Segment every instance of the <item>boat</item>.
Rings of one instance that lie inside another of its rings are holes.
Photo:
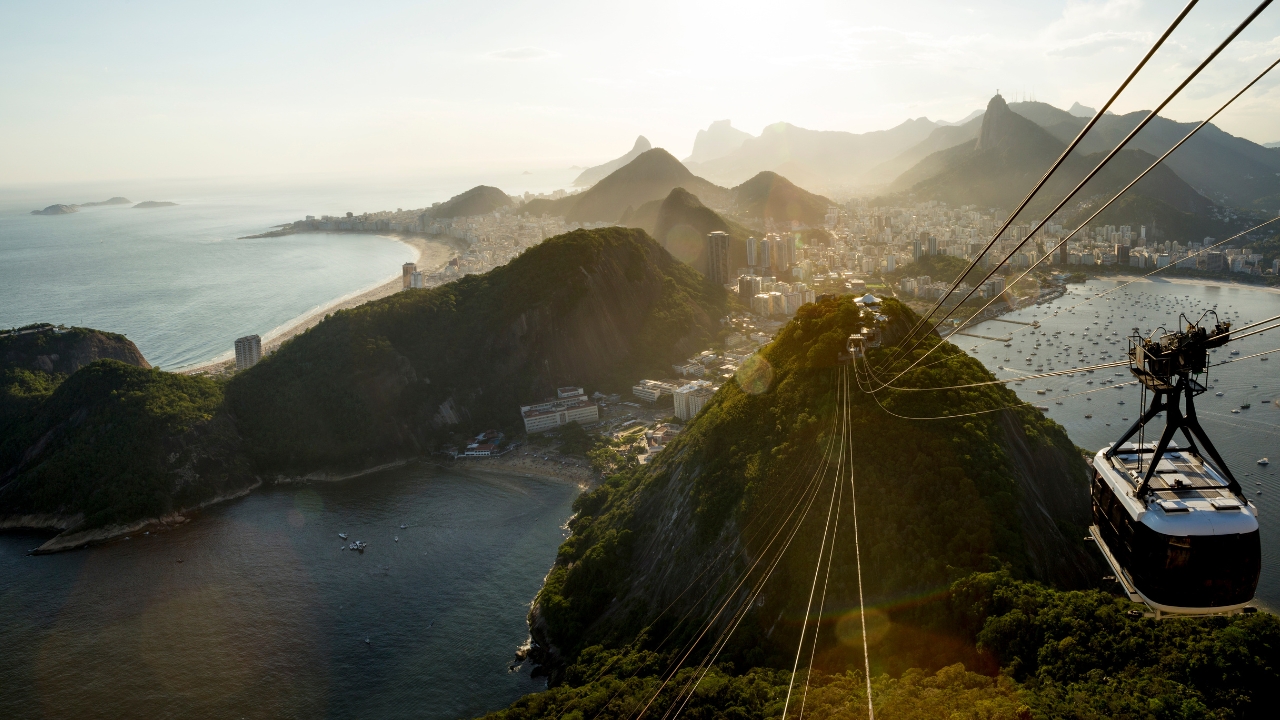
[[[344,533],[338,533],[338,537],[341,539],[346,540],[348,539],[348,535]]]
[[[1261,466],[1265,466],[1269,465],[1269,459],[1265,457],[1258,460],[1257,464]]]
[[[1092,414],[1086,414],[1084,417],[1087,419],[1092,419]]]
[[[1240,352],[1238,349],[1235,349],[1231,350],[1230,355],[1234,356],[1240,354]]]
[[[1240,409],[1245,410],[1250,409],[1251,407],[1251,403],[1246,402],[1240,406]]]
[[[1261,572],[1261,547],[1257,511],[1195,417],[1194,397],[1207,390],[1194,379],[1206,370],[1210,349],[1227,343],[1231,325],[1220,322],[1211,329],[1194,325],[1156,339],[1135,336],[1129,358],[1132,374],[1155,395],[1146,411],[1115,443],[1096,452],[1091,489],[1093,523],[1089,531],[1128,598],[1152,607],[1157,619],[1167,615],[1204,615],[1249,612]],[[1158,442],[1130,442],[1135,436],[1160,415],[1166,422]],[[1188,443],[1178,447],[1170,443],[1179,431]]]
[[[1235,414],[1239,414],[1241,411],[1238,409],[1233,408],[1232,410],[1231,408],[1231,413]]]
[[[395,542],[398,542],[399,540],[398,536],[395,536],[394,539]]]
[[[1215,393],[1215,396],[1220,397],[1224,396],[1224,393],[1221,391],[1219,391]]]

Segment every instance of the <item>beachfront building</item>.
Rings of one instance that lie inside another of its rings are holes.
[[[684,421],[692,419],[705,405],[714,394],[711,381],[697,380],[680,387],[674,392],[674,415]]]
[[[244,370],[258,363],[262,357],[261,346],[261,338],[255,334],[238,338],[234,344],[237,370]]]
[[[573,422],[584,424],[599,420],[599,407],[588,398],[581,387],[566,387],[557,389],[557,397],[548,399],[540,403],[519,407],[527,433],[541,432]]]
[[[411,262],[409,263],[404,263],[402,267],[402,277],[403,289],[408,289],[413,286],[412,281],[414,275],[417,271],[416,264]]]

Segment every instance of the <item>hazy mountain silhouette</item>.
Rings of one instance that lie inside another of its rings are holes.
[[[732,213],[745,219],[763,224],[767,219],[788,226],[794,220],[816,228],[822,226],[828,208],[835,204],[827,198],[807,191],[797,186],[786,178],[773,172],[765,171],[733,189]]]
[[[734,152],[706,162],[689,162],[690,170],[716,183],[730,186],[739,184],[764,171],[776,172],[803,186],[826,192],[865,185],[867,171],[927,138],[937,125],[925,117],[907,121],[891,129],[860,134],[835,131],[815,131],[780,122],[766,127],[760,136],[747,139]]]
[[[730,191],[696,176],[664,149],[656,148],[640,154],[633,160],[602,179],[586,191],[558,200],[534,200],[526,205],[527,211],[536,214],[563,215],[568,221],[587,222],[619,222],[629,210],[633,213],[639,208],[654,200],[663,200],[675,187],[681,187],[697,195],[701,201],[713,207],[726,207],[729,203]]]
[[[687,163],[699,163],[717,159],[731,153],[736,150],[747,140],[753,137],[748,133],[732,127],[729,120],[714,121],[706,130],[699,130],[696,136],[692,154],[683,161]]]
[[[597,166],[587,168],[572,182],[577,187],[589,187],[618,169],[626,165],[643,153],[652,149],[650,142],[643,136],[638,136],[631,150],[623,156]]]
[[[443,219],[458,217],[466,217],[486,214],[513,204],[512,199],[499,189],[494,187],[480,185],[451,198],[447,201],[433,207],[427,212],[431,217]]]

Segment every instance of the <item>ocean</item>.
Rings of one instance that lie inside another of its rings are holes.
[[[973,333],[990,337],[1010,337],[1010,348],[999,342],[958,335],[952,339],[1002,379],[1028,375],[1039,362],[1048,371],[1127,360],[1127,336],[1136,328],[1147,335],[1158,327],[1177,329],[1180,314],[1194,322],[1208,309],[1237,327],[1280,314],[1280,294],[1234,284],[1194,285],[1158,280],[1142,280],[1121,288],[1122,280],[1091,280],[1085,284],[1069,284],[1067,295],[1043,305],[1024,308],[970,328]],[[1263,566],[1257,597],[1259,604],[1273,611],[1280,611],[1280,459],[1280,352],[1267,356],[1241,360],[1210,369],[1209,382],[1214,388],[1195,399],[1197,414],[1207,433],[1259,511]],[[1140,392],[1126,366],[1009,385],[1024,401],[1048,408],[1047,416],[1062,424],[1075,444],[1094,452],[1118,440],[1140,414]],[[1279,330],[1252,336],[1211,352],[1211,364],[1280,348]],[[1158,440],[1163,420],[1157,420],[1146,440]],[[1040,322],[1039,330],[1013,323]],[[1265,457],[1274,461],[1265,468],[1256,461]]]
[[[117,182],[0,189],[0,329],[41,322],[89,327],[128,335],[151,363],[169,371],[231,356],[234,339],[249,334],[263,335],[339,298],[369,289],[400,275],[400,265],[417,257],[410,247],[391,238],[365,234],[319,233],[247,240],[239,239],[306,216],[425,207],[486,181],[510,193],[543,192],[568,185],[575,172],[567,169],[491,176],[446,175],[377,183],[232,181]],[[85,208],[74,214],[38,217],[29,212],[51,205],[99,201],[122,195],[135,202],[150,200],[178,202],[177,206],[138,210],[126,205]]]
[[[178,530],[133,537],[86,550],[43,556],[26,555],[46,534],[0,532],[0,717],[12,720],[49,717],[104,718],[418,718],[448,720],[484,714],[545,686],[525,665],[510,671],[516,649],[527,641],[526,613],[564,537],[577,487],[565,482],[470,472],[462,465],[443,470],[420,465],[336,483],[266,489],[204,511]],[[364,554],[346,550],[338,532],[368,543]]]

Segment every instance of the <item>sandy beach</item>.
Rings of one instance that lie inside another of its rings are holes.
[[[1158,276],[1113,275],[1115,276],[1101,276],[1091,279],[1106,280],[1114,280],[1122,282],[1146,282],[1204,286],[1229,286],[1245,289],[1249,289],[1276,294],[1280,294],[1280,287],[1271,286],[1240,282],[1226,278],[1220,280],[1214,279]]]
[[[474,470],[481,472],[498,473],[513,476],[539,477],[572,483],[583,491],[593,488],[598,480],[598,474],[590,468],[589,462],[585,459],[561,456],[552,452],[543,452],[537,456],[524,454],[531,451],[527,446],[522,446],[504,456],[492,458],[468,458],[456,460],[453,466],[460,471]],[[550,459],[542,460],[542,455],[546,455]]]
[[[380,284],[354,292],[317,307],[271,330],[262,337],[262,349],[264,355],[270,354],[287,340],[315,326],[327,315],[340,310],[353,308],[368,302],[386,297],[402,290],[402,277],[397,276]],[[441,267],[461,251],[454,239],[445,237],[429,237],[393,234],[381,235],[403,243],[416,250],[417,256],[414,261],[419,269],[425,272],[433,272]],[[221,374],[234,368],[234,357],[221,356],[209,361],[180,369],[176,372],[186,374]]]

